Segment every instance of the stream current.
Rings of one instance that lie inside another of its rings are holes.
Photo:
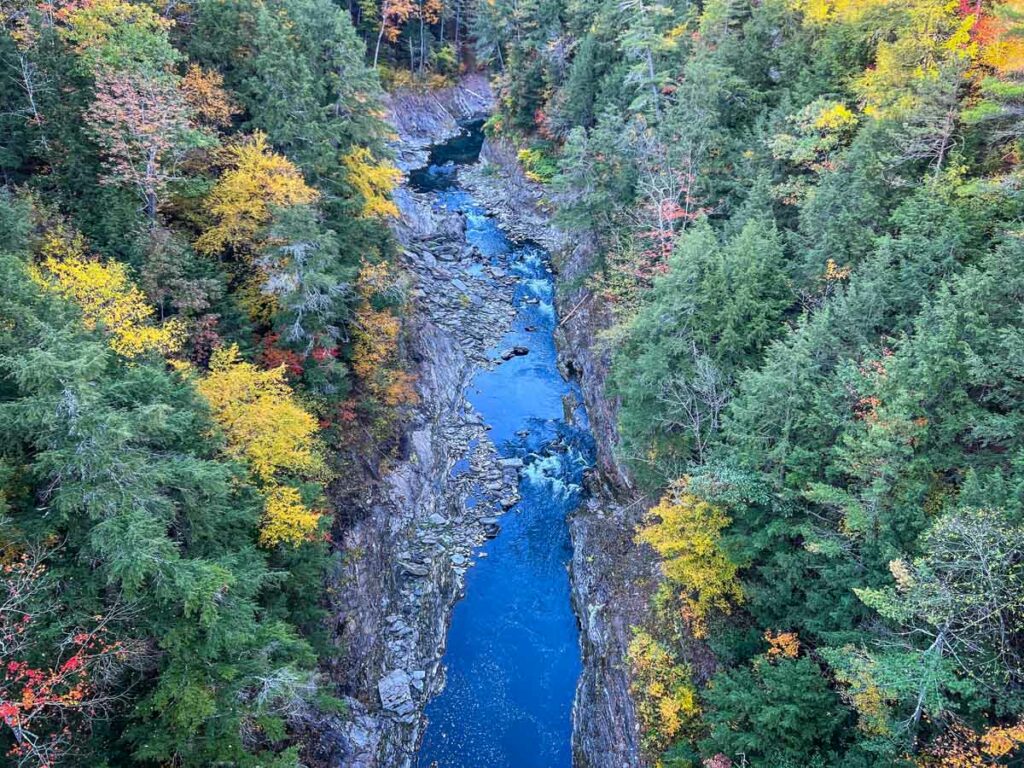
[[[514,465],[521,461],[519,488],[521,500],[501,518],[501,533],[474,552],[474,566],[466,573],[465,596],[454,608],[444,658],[447,686],[426,708],[428,723],[420,750],[418,768],[567,768],[571,765],[572,705],[581,667],[578,627],[571,605],[567,566],[572,552],[566,517],[583,501],[583,472],[592,462],[593,446],[577,386],[563,379],[558,370],[554,333],[557,322],[549,254],[536,244],[511,241],[475,198],[458,183],[458,168],[477,161],[482,143],[482,125],[476,122],[451,141],[433,147],[427,167],[410,173],[410,187],[433,196],[434,207],[461,211],[467,220],[466,241],[479,249],[490,266],[518,278],[513,301],[517,312],[510,332],[489,355],[498,361],[505,350],[527,351],[475,376],[467,396],[487,425],[500,455]],[[481,275],[483,264],[465,266],[467,273]],[[468,471],[468,459],[456,465],[452,473]]]

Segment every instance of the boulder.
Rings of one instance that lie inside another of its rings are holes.
[[[406,573],[412,576],[419,577],[425,577],[430,574],[430,569],[429,565],[423,563],[405,560],[401,560],[399,563],[400,568]]]
[[[529,354],[529,349],[524,346],[515,346],[506,350],[501,353],[501,359],[507,361],[515,357],[524,356]]]
[[[415,711],[416,707],[413,701],[410,688],[410,677],[403,669],[396,669],[378,681],[378,687],[382,708],[387,711],[393,712],[399,715],[408,715]]]

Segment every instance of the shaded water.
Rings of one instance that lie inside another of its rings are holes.
[[[571,764],[571,708],[581,666],[578,630],[571,606],[567,566],[571,552],[566,516],[581,502],[583,470],[591,463],[592,446],[578,392],[558,374],[553,333],[556,323],[548,254],[537,245],[511,242],[458,181],[457,163],[475,162],[480,148],[478,124],[457,140],[434,148],[428,168],[410,174],[413,188],[435,194],[435,205],[463,211],[467,219],[467,238],[492,264],[520,278],[514,298],[517,314],[512,329],[491,356],[516,345],[531,351],[477,375],[467,396],[492,429],[490,434],[502,456],[524,461],[520,484],[521,501],[501,518],[501,534],[480,548],[466,577],[466,596],[454,608],[445,659],[447,687],[425,710],[429,721],[420,751],[419,768],[568,768]],[[570,404],[572,424],[566,421],[566,395]]]

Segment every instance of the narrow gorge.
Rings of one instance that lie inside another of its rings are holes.
[[[609,453],[595,446],[585,403],[606,407],[601,397],[583,390],[596,368],[587,348],[570,349],[574,325],[560,322],[557,307],[574,300],[576,322],[590,321],[578,297],[556,296],[556,261],[571,270],[574,252],[538,204],[539,191],[525,178],[510,152],[485,140],[481,126],[492,101],[485,79],[473,78],[439,93],[402,93],[391,96],[391,119],[399,138],[395,148],[408,181],[394,193],[402,214],[396,226],[411,297],[407,354],[415,364],[420,404],[407,441],[407,456],[386,476],[381,495],[357,505],[363,512],[343,530],[345,549],[357,553],[340,573],[339,641],[347,651],[341,680],[354,716],[337,724],[320,746],[326,763],[355,767],[586,766],[618,768],[638,761],[635,728],[624,670],[628,625],[625,612],[610,605],[620,568],[598,573],[609,537],[623,539],[609,488],[595,462]],[[597,548],[595,557],[572,547],[572,539]]]

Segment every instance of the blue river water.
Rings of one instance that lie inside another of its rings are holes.
[[[501,518],[501,534],[480,548],[466,577],[466,595],[454,608],[444,660],[448,682],[443,692],[426,706],[428,724],[420,750],[419,768],[567,768],[571,767],[571,709],[581,666],[578,627],[571,607],[567,565],[571,554],[567,515],[581,503],[583,471],[592,461],[593,448],[579,394],[558,372],[554,335],[556,319],[548,254],[535,244],[511,242],[466,190],[459,187],[457,165],[475,161],[479,152],[479,126],[433,151],[430,166],[410,176],[413,187],[435,195],[435,205],[463,211],[467,219],[467,242],[477,246],[491,264],[519,277],[514,299],[517,313],[512,329],[491,355],[514,346],[528,347],[529,353],[477,373],[467,397],[483,417],[501,456],[524,461],[520,482],[521,501]]]

